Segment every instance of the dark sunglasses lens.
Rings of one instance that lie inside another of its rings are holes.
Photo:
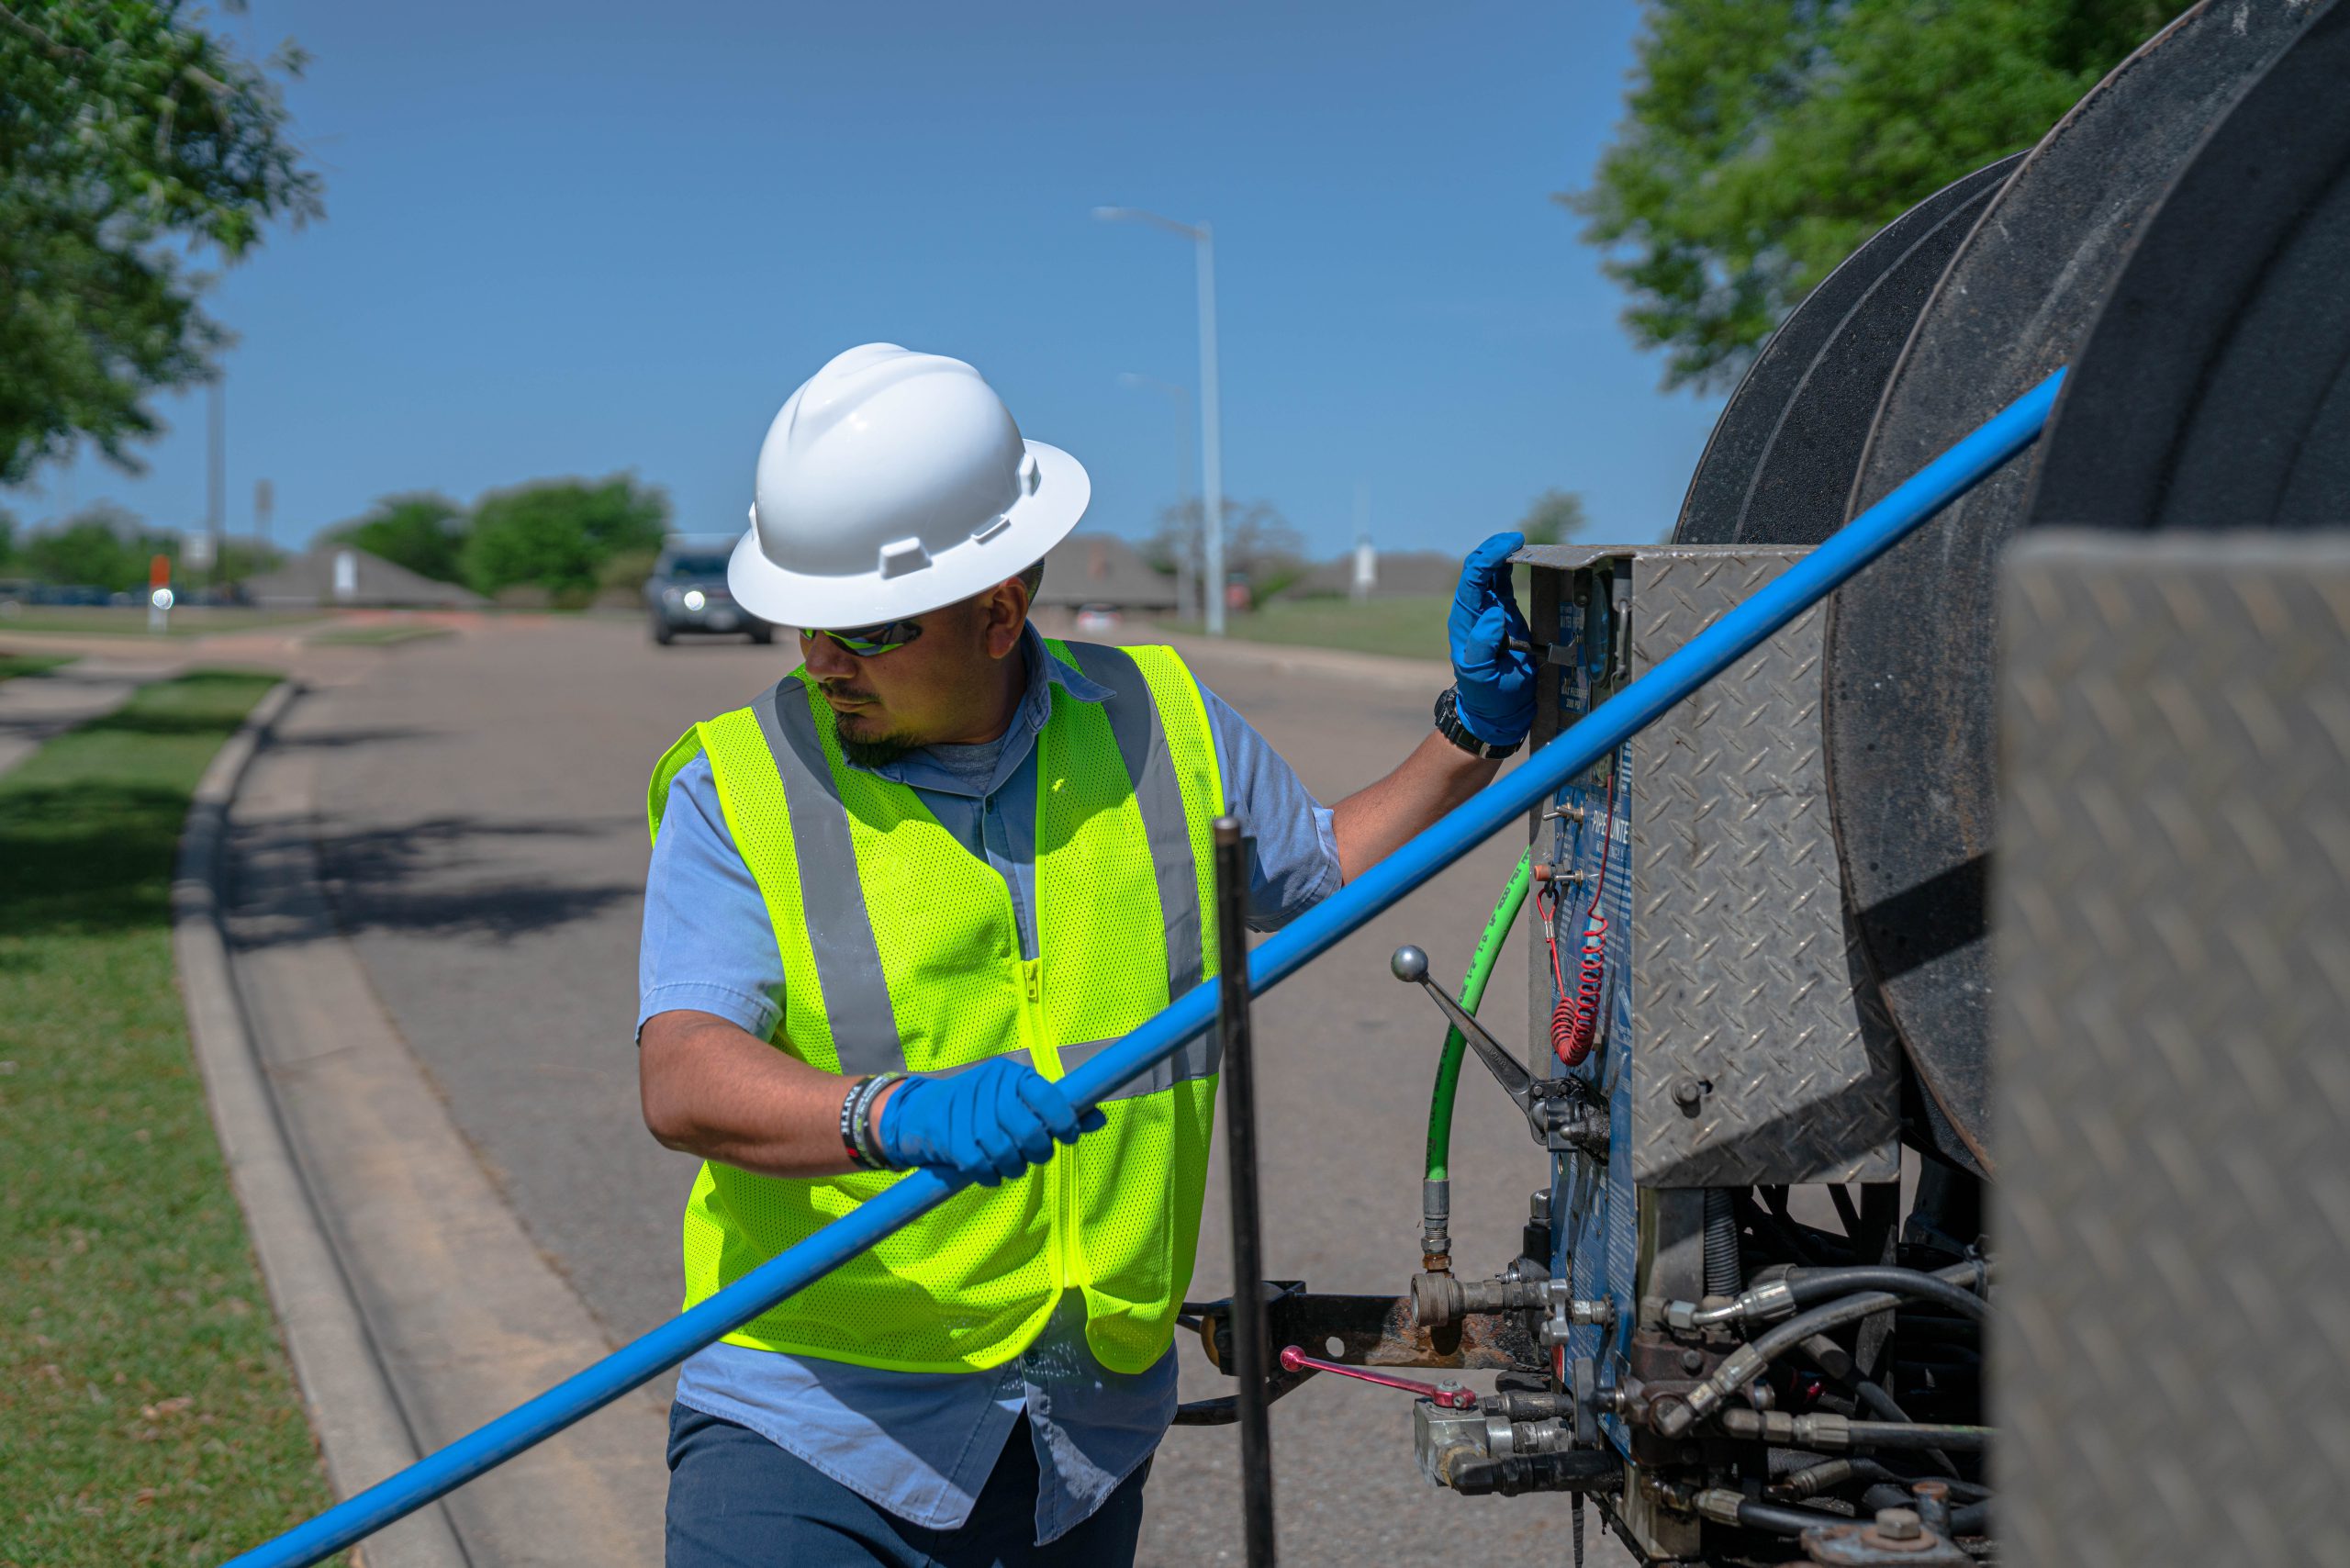
[[[922,631],[919,623],[912,621],[892,621],[861,627],[827,631],[822,633],[855,655],[867,656],[894,650],[916,639]]]

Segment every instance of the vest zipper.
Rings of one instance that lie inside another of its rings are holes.
[[[1078,1243],[1077,1148],[1064,1146],[1046,1165],[1044,1173],[1049,1184],[1052,1211],[1050,1251],[1057,1294],[1080,1285],[1081,1263]],[[1033,1065],[1057,1081],[1064,1074],[1056,1048],[1049,1043],[1042,994],[1042,958],[1021,961],[1023,997]]]

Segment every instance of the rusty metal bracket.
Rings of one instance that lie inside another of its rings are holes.
[[[1309,1352],[1346,1365],[1548,1372],[1550,1362],[1524,1313],[1467,1314],[1459,1322],[1427,1329],[1415,1325],[1410,1297],[1310,1294],[1300,1282],[1268,1282],[1268,1324],[1275,1343],[1298,1344]],[[1184,1314],[1198,1320],[1202,1342],[1211,1362],[1227,1372],[1226,1355],[1231,1344],[1229,1301],[1184,1305]]]

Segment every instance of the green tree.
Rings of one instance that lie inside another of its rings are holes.
[[[1247,583],[1252,603],[1263,603],[1297,581],[1308,569],[1300,535],[1276,506],[1263,499],[1244,504],[1226,497],[1222,512],[1225,569]],[[1142,548],[1147,562],[1160,574],[1174,575],[1181,552],[1190,551],[1192,581],[1203,581],[1205,569],[1202,535],[1203,508],[1195,498],[1162,509],[1154,533]]]
[[[1592,187],[1558,197],[1586,218],[1584,238],[1610,251],[1605,268],[1634,298],[1623,319],[1639,344],[1666,351],[1665,386],[1727,386],[1777,323],[1863,240],[1928,194],[1975,168],[2033,143],[2085,92],[2172,16],[2179,0],[1649,0],[1627,118],[1600,160]]]
[[[602,565],[621,552],[657,547],[666,531],[670,508],[664,493],[623,475],[595,482],[572,479],[541,481],[489,495],[477,501],[461,559],[466,582],[487,595],[515,585],[539,586],[560,599],[585,599],[594,591]]]
[[[437,493],[417,492],[382,498],[365,516],[332,530],[331,537],[434,580],[454,583],[464,581],[462,558],[466,529],[464,510],[455,502]]]
[[[0,507],[0,574],[7,574],[16,563],[16,540],[17,521],[14,514]]]
[[[275,78],[298,74],[303,56],[289,44],[261,66],[241,59],[181,0],[12,0],[0,6],[0,483],[21,482],[42,459],[65,456],[84,437],[118,464],[135,468],[127,445],[157,431],[146,397],[208,378],[224,333],[196,304],[206,279],[188,265],[207,253],[232,263],[253,249],[269,219],[303,220],[319,213],[319,183],[286,139],[286,118]]]
[[[151,554],[177,554],[172,543],[147,535],[137,519],[120,509],[102,502],[85,509],[58,525],[29,535],[21,548],[20,560],[28,576],[59,586],[98,587],[112,592],[129,591],[144,584]]]
[[[1530,544],[1559,544],[1579,538],[1590,523],[1583,498],[1578,494],[1551,487],[1534,499],[1516,526]]]

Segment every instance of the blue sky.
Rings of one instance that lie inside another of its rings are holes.
[[[301,540],[397,489],[439,488],[461,498],[532,476],[631,470],[668,490],[684,529],[740,528],[760,434],[790,389],[839,348],[878,338],[972,360],[1005,397],[1025,432],[1077,453],[1095,482],[1091,526],[1139,534],[1177,491],[1179,431],[1167,396],[1120,385],[1121,371],[1197,386],[1192,248],[1173,235],[1089,218],[1105,202],[1215,224],[1227,492],[1278,504],[1321,555],[1349,543],[1359,486],[1382,547],[1465,549],[1550,485],[1582,491],[1606,536],[1650,539],[1669,526],[1718,402],[1657,391],[1659,360],[1633,351],[1616,318],[1624,303],[1550,193],[1583,184],[1618,115],[1638,14],[1628,0],[1565,5],[645,5],[503,3],[303,6],[259,0],[222,24],[259,53],[292,34],[314,58],[289,95],[299,138],[326,178],[326,220],[272,241],[219,283],[209,307],[241,339],[227,359],[229,527],[249,531],[254,479],[274,482],[278,541]],[[202,394],[158,403],[172,429],[132,478],[90,456],[0,500],[28,522],[106,497],[168,526],[199,521],[205,494]]]

